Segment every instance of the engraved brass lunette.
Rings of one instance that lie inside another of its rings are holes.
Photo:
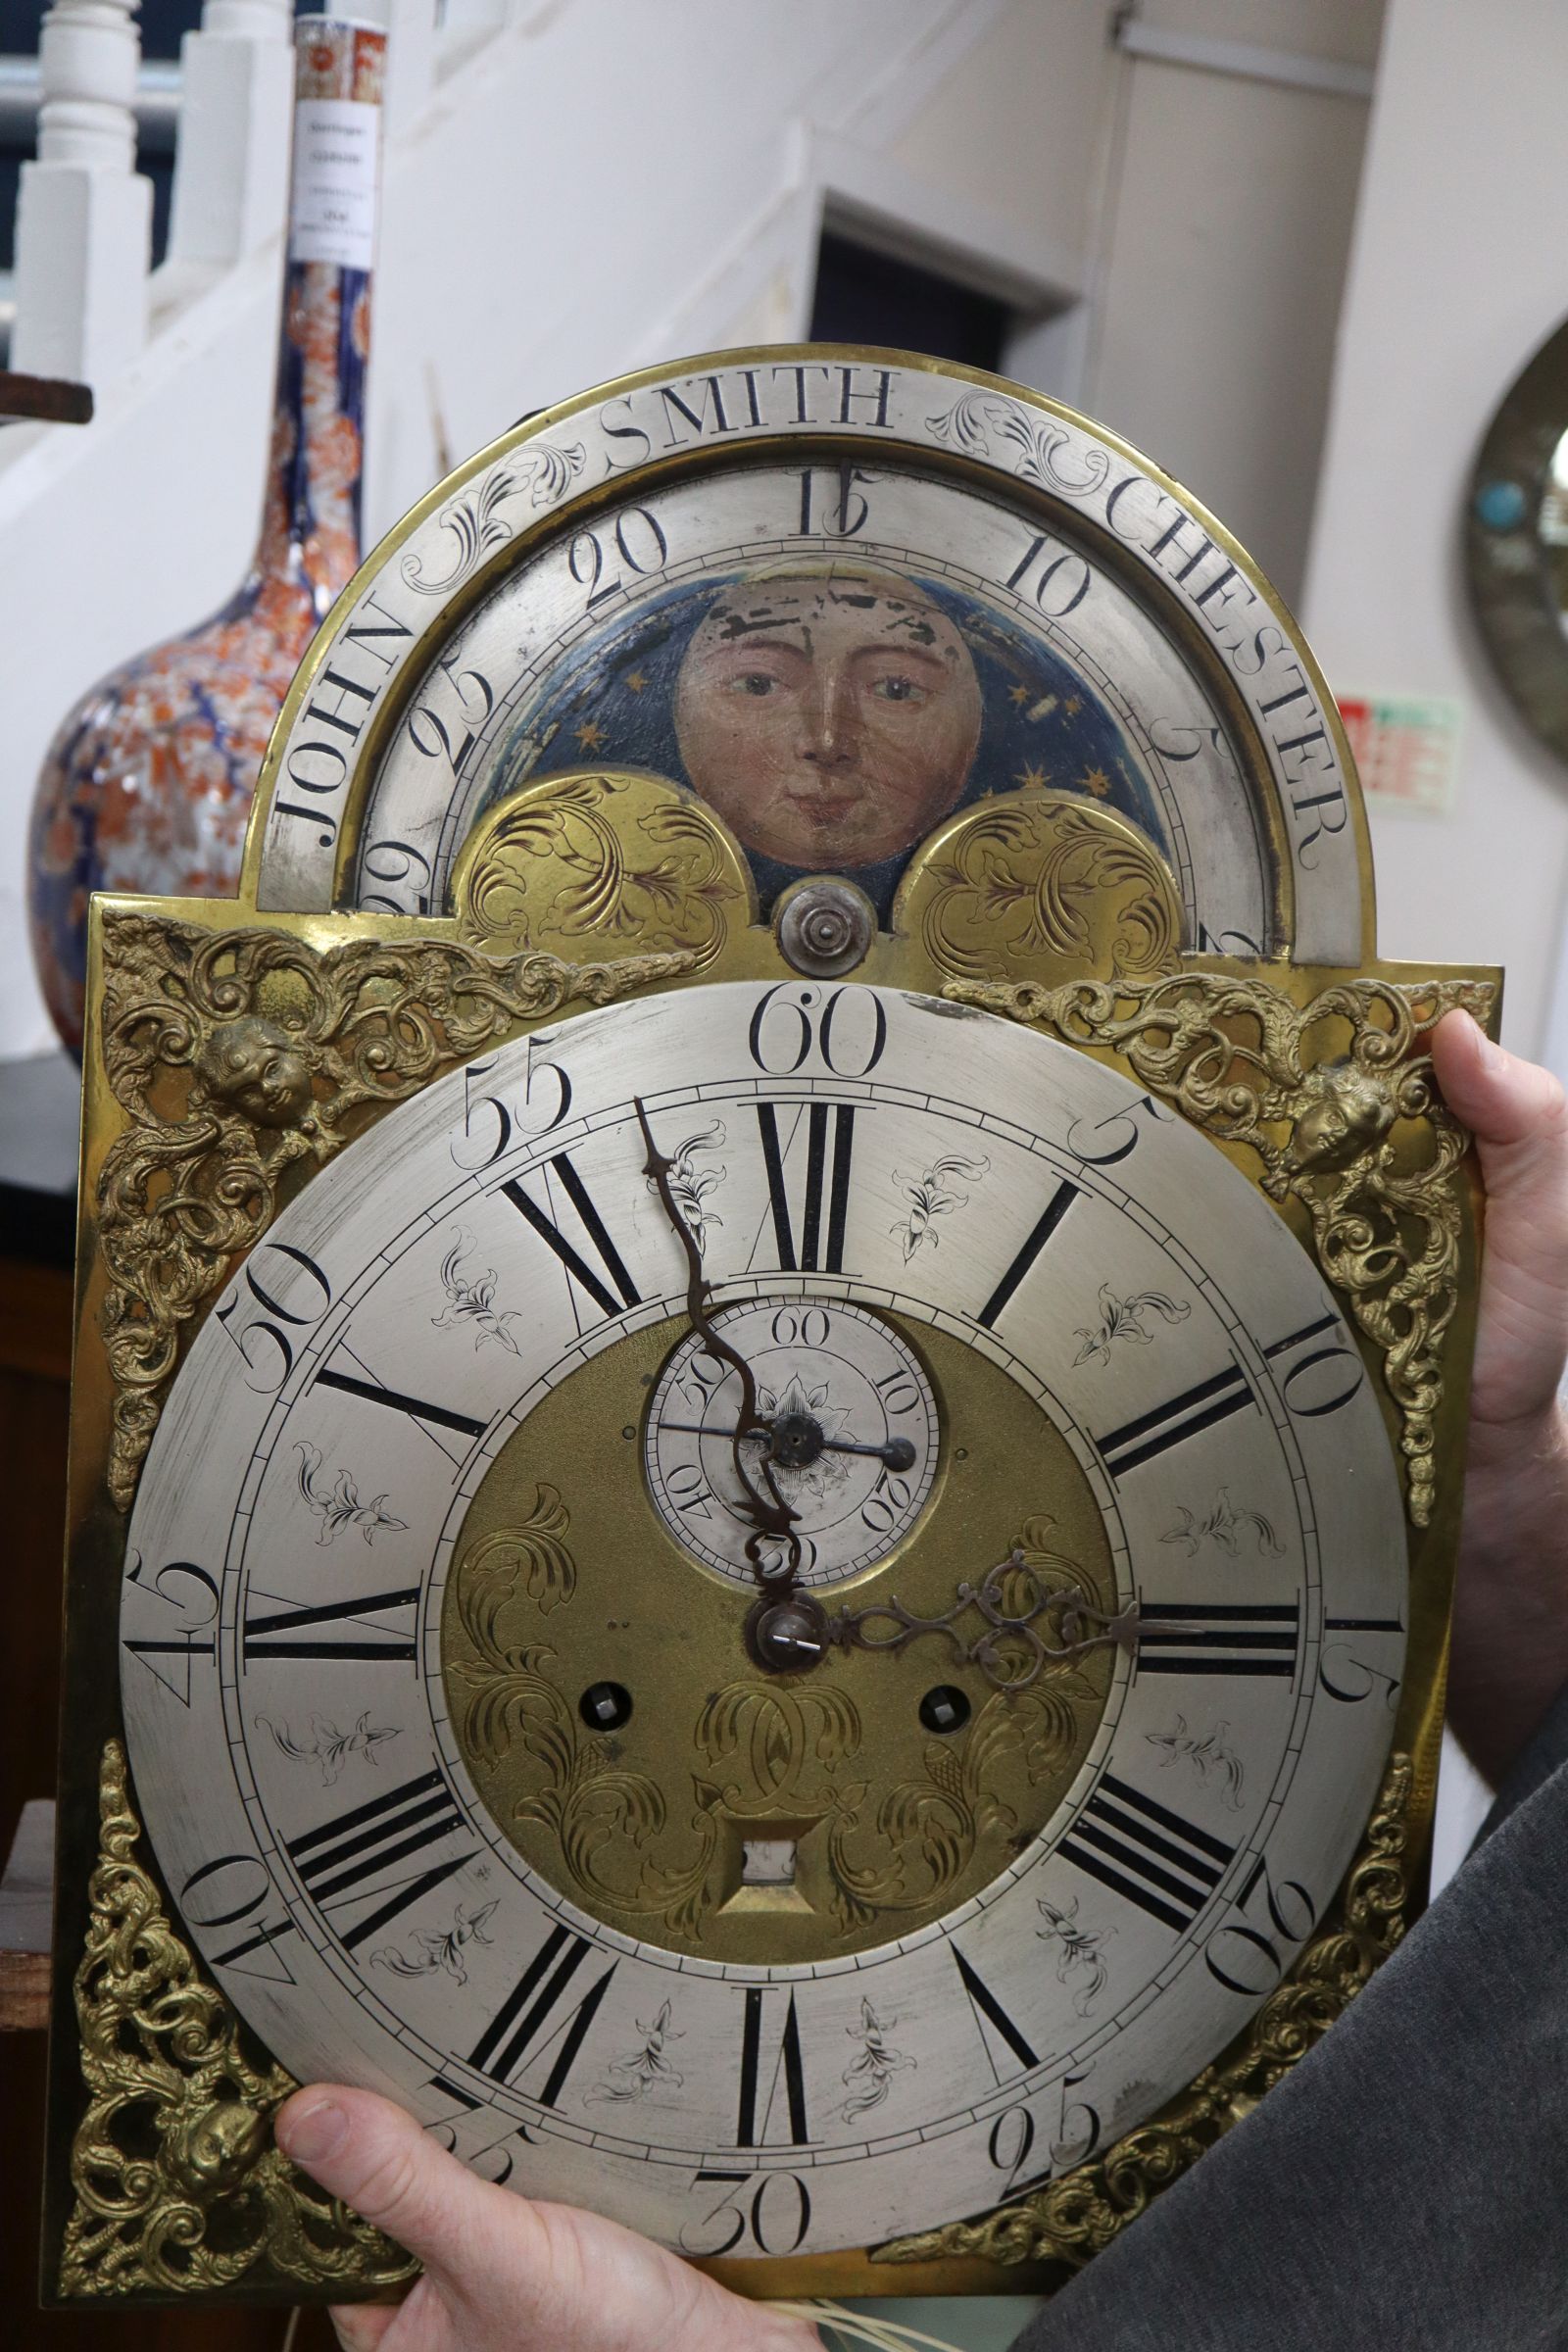
[[[74,1985],[82,2076],[90,2097],[72,2151],[74,2208],[67,2223],[59,2274],[60,2292],[74,2298],[280,2283],[364,2290],[409,2279],[416,2268],[404,2252],[285,2162],[272,2140],[271,2118],[297,2085],[277,2064],[253,2061],[233,2012],[203,1977],[135,1854],[142,1832],[130,1802],[123,1746],[113,1739],[105,1744],[100,1769],[100,1849],[89,1886],[90,1924]]]

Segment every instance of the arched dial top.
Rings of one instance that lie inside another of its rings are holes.
[[[310,650],[263,766],[246,880],[263,908],[444,912],[458,853],[488,811],[523,784],[598,760],[685,784],[724,817],[748,857],[763,906],[803,875],[844,873],[865,888],[884,921],[918,847],[953,813],[998,794],[1048,787],[1115,809],[1143,829],[1177,879],[1188,949],[1346,965],[1375,955],[1371,872],[1357,783],[1332,700],[1293,620],[1242,550],[1185,492],[1111,434],[1024,388],[910,355],[808,347],[720,354],[624,379],[528,420],[442,484],[380,544]]]
[[[1333,1897],[1378,1789],[1404,1654],[1406,1550],[1396,1474],[1369,1378],[1330,1294],[1284,1223],[1206,1141],[1098,1063],[990,1016],[897,991],[799,983],[700,986],[566,1019],[435,1083],[323,1169],[275,1220],[192,1344],[145,1464],[131,1523],[120,1625],[123,1715],[138,1802],[166,1883],[212,1977],[292,2073],[382,2086],[494,2179],[608,2211],[692,2254],[760,2256],[869,2243],[985,2208],[1109,2141],[1193,2079],[1268,1994]],[[726,1367],[692,1346],[685,1249],[650,1180],[639,1102],[701,1257],[710,1320],[751,1369],[773,1455],[849,1466],[798,1497],[819,1551],[809,1597],[844,1634],[801,1671],[763,1673],[746,1646],[752,1589],[725,1513]]]

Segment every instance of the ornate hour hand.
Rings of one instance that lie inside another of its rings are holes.
[[[670,1180],[672,1159],[659,1152],[642,1099],[633,1099],[646,1149],[645,1171],[684,1250],[688,1271],[686,1307],[692,1328],[712,1355],[736,1371],[742,1390],[737,1424],[729,1434],[731,1456],[742,1494],[735,1507],[753,1528],[744,1544],[745,1556],[763,1593],[772,1601],[790,1595],[798,1583],[803,1549],[795,1527],[800,1514],[784,1499],[773,1475],[772,1425],[760,1413],[757,1384],[751,1365],[714,1325],[708,1303],[709,1285],[703,1271],[700,1245],[676,1202]],[[768,1448],[756,1463],[761,1484],[755,1480],[742,1452],[746,1439],[761,1436]],[[782,1557],[772,1568],[763,1562],[763,1548],[769,1542],[782,1546]]]
[[[1141,1606],[1136,1599],[1120,1612],[1108,1613],[1089,1604],[1075,1587],[1051,1587],[1019,1550],[993,1566],[978,1586],[966,1580],[957,1584],[954,1605],[936,1617],[919,1617],[893,1597],[858,1610],[843,1608],[824,1620],[825,1640],[832,1645],[898,1652],[918,1639],[938,1635],[947,1641],[960,1665],[976,1666],[995,1688],[1018,1691],[1033,1683],[1047,1663],[1062,1662],[1113,1644],[1131,1656],[1137,1642]],[[973,1609],[982,1621],[981,1630],[970,1637],[956,1623]],[[1022,1665],[1008,1664],[1007,1647],[1024,1652]],[[888,1630],[873,1630],[880,1619]]]
[[[1108,1613],[1090,1604],[1075,1587],[1050,1585],[1017,1549],[991,1568],[980,1583],[959,1582],[953,1606],[937,1616],[919,1616],[893,1596],[856,1611],[843,1606],[831,1615],[810,1593],[796,1592],[778,1614],[777,1657],[764,1653],[761,1661],[775,1671],[799,1671],[817,1662],[832,1646],[896,1653],[927,1636],[945,1639],[959,1665],[976,1667],[997,1690],[1017,1692],[1033,1683],[1047,1664],[1062,1662],[1113,1645],[1132,1655],[1137,1642],[1141,1611],[1136,1599],[1120,1612]],[[981,1618],[981,1629],[972,1635],[957,1622],[972,1610]]]

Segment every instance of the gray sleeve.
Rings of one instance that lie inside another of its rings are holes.
[[[1264,2101],[1045,2309],[1016,2340],[1014,2352],[1568,2352],[1568,1697],[1538,1733],[1499,1799],[1486,1840],[1331,2033]]]

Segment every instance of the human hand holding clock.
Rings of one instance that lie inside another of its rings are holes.
[[[313,2088],[295,2095],[278,2117],[279,2143],[328,2189],[379,2224],[422,2260],[425,2276],[402,2307],[346,2306],[333,2315],[350,2352],[514,2351],[519,2342],[549,2343],[555,2352],[808,2352],[815,2330],[734,2296],[660,2249],[597,2216],[525,2201],[490,2186],[434,2144],[401,2109],[367,2092]],[[1556,1394],[1568,1348],[1568,1125],[1561,1089],[1548,1073],[1486,1045],[1466,1015],[1454,1014],[1438,1033],[1434,1054],[1446,1095],[1477,1134],[1488,1181],[1490,1213],[1470,1468],[1493,1505],[1488,1524],[1467,1522],[1462,1576],[1472,1616],[1504,1631],[1496,1640],[1469,1633],[1455,1652],[1455,1724],[1475,1753],[1499,1752],[1516,1710],[1496,1705],[1522,1675],[1534,1685],[1542,1675],[1540,1640],[1519,1641],[1511,1591],[1519,1579],[1551,1595],[1547,1674],[1568,1675],[1568,1607],[1564,1603],[1560,1534],[1568,1473]],[[1544,1556],[1519,1557],[1538,1522],[1557,1527],[1559,1537]],[[1494,1474],[1499,1454],[1508,1454],[1513,1473],[1499,1489]]]

